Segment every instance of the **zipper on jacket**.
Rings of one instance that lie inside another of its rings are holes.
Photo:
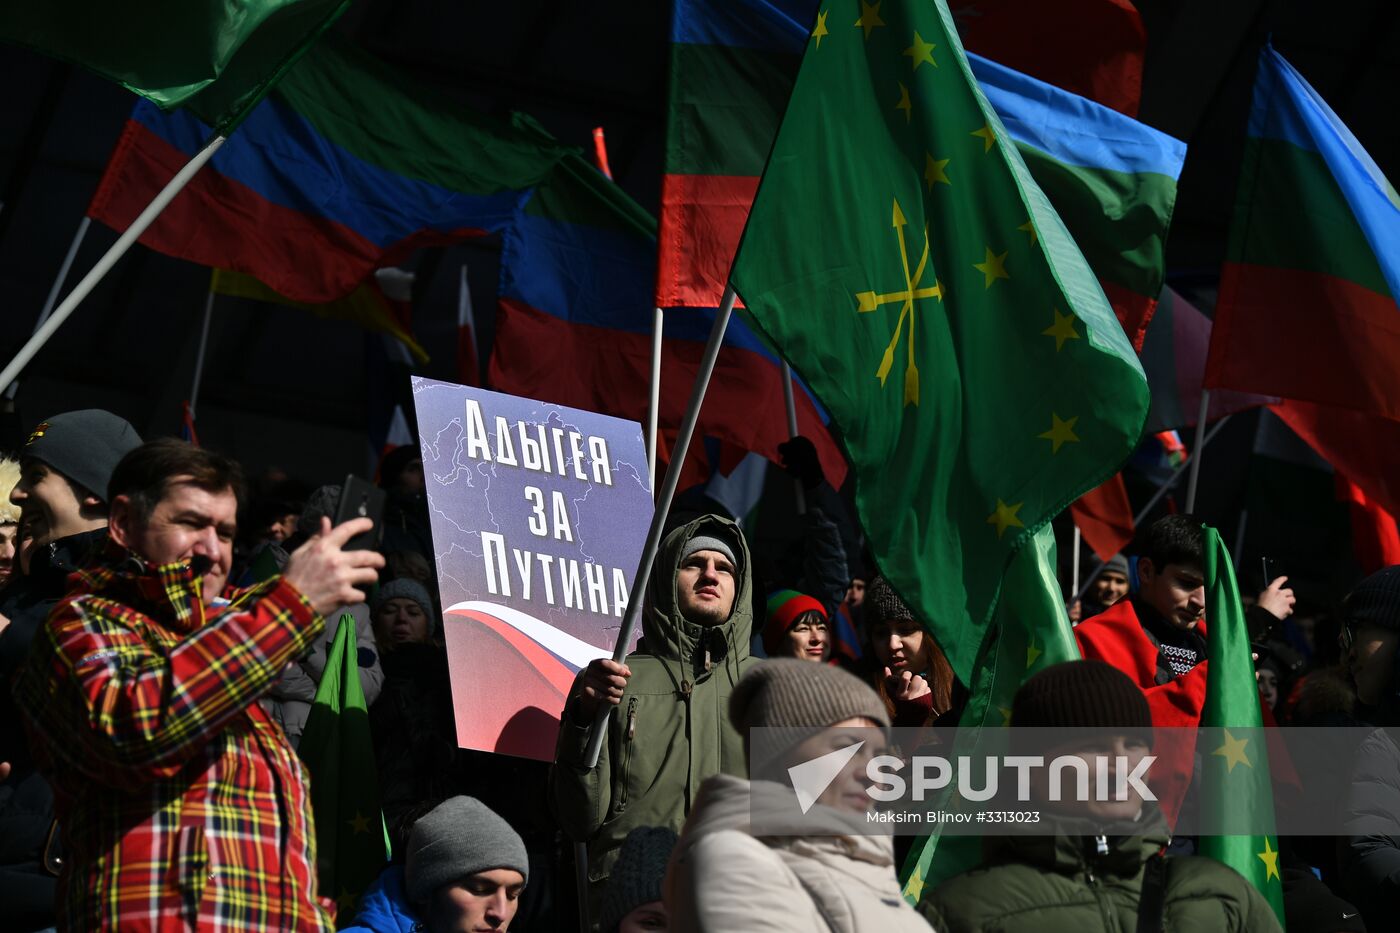
[[[620,813],[625,810],[628,803],[628,791],[632,753],[635,739],[638,701],[636,697],[630,697],[628,704],[628,709],[623,747],[623,757],[616,812]]]

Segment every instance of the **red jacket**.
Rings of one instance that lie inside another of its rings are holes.
[[[1149,785],[1158,796],[1164,815],[1173,827],[1190,782],[1193,768],[1195,739],[1206,697],[1207,661],[1200,662],[1188,673],[1159,686],[1156,682],[1159,648],[1146,633],[1130,599],[1124,599],[1104,612],[1085,621],[1073,629],[1083,658],[1105,661],[1130,676],[1146,696],[1154,727],[1158,730],[1153,750],[1158,759],[1149,776]],[[1199,622],[1196,630],[1205,637],[1205,622]]]

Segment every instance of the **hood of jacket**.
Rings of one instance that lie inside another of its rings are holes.
[[[640,650],[667,661],[695,662],[691,674],[700,674],[707,648],[711,664],[725,663],[734,664],[748,656],[752,626],[752,560],[745,538],[736,523],[720,516],[705,515],[673,530],[664,538],[659,548],[648,584],[646,602],[642,616],[643,641]],[[728,543],[737,558],[734,605],[729,619],[720,625],[702,626],[685,619],[679,611],[678,575],[686,543],[696,536],[713,536]]]
[[[730,775],[720,774],[707,779],[701,787],[679,843],[683,850],[708,834],[725,831],[738,831],[762,840],[769,848],[789,851],[799,855],[829,854],[893,870],[893,844],[890,835],[870,834],[865,814],[837,809],[818,804],[803,815],[791,789],[779,783],[767,781],[749,781]],[[760,824],[756,829],[753,819],[755,813],[763,814]]]
[[[1062,874],[1073,875],[1091,866],[1097,874],[1109,873],[1122,876],[1135,876],[1143,862],[1167,846],[1172,838],[1165,820],[1156,804],[1147,803],[1138,821],[1104,826],[1088,820],[1050,817],[1042,826],[1054,832],[1036,835],[988,836],[984,846],[987,864],[1019,862]]]
[[[425,928],[420,922],[409,903],[404,888],[404,871],[402,867],[396,866],[385,870],[371,885],[362,898],[352,926],[345,933],[361,930],[368,930],[374,933],[412,933]]]

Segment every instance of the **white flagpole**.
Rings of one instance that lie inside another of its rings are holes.
[[[1210,393],[1208,389],[1202,388],[1201,397],[1194,440],[1195,448],[1190,457],[1190,470],[1186,498],[1185,509],[1186,513],[1193,513],[1195,505],[1201,457],[1200,456],[1208,410]]]
[[[798,432],[793,383],[793,378],[790,366],[787,362],[783,360],[782,369],[783,391],[789,437],[794,438],[798,436]],[[801,479],[796,479],[795,484],[795,497],[797,513],[803,516],[806,512],[805,493]]]
[[[473,353],[478,353],[478,358],[472,362],[479,368],[479,356],[476,326],[469,287],[467,266],[464,262],[460,267],[459,276],[459,289],[457,319],[457,325],[460,332],[464,327],[470,334]]]
[[[664,315],[660,306],[654,309],[647,437],[647,451],[649,474],[649,485],[655,496],[656,490],[655,482],[657,455],[657,441],[661,369],[661,354],[663,343]]]
[[[693,387],[691,397],[671,457],[629,596],[627,612],[613,651],[612,660],[620,662],[624,659],[638,624],[653,562],[658,551],[663,527],[677,487],[688,450],[735,302],[735,292],[732,286],[727,286],[707,342]],[[611,707],[605,703],[599,709],[592,727],[585,756],[585,767],[589,769],[596,767],[603,742],[606,736],[606,724]]]
[[[1082,532],[1076,523],[1073,530],[1072,563],[1072,583],[1071,592],[1077,592],[1079,587],[1081,560]]]
[[[206,355],[207,344],[210,328],[215,296],[211,281],[211,286],[208,293],[204,310],[202,329],[199,341],[189,402],[189,413],[191,422],[195,422],[197,418],[197,407],[198,399]]]
[[[87,231],[91,223],[91,217],[84,216],[69,247],[35,324],[35,332],[48,320]],[[10,383],[4,394],[5,399],[14,400],[18,390],[18,380]]]
[[[227,138],[218,134],[176,174],[81,281],[0,373],[0,385],[9,385],[64,322],[178,193],[215,153]]]

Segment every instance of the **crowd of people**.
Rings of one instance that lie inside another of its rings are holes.
[[[979,864],[906,898],[899,873],[910,843],[865,829],[872,801],[864,765],[884,750],[891,727],[956,726],[970,699],[934,636],[860,550],[858,531],[801,437],[784,446],[785,467],[803,484],[807,503],[796,553],[754,554],[741,527],[716,509],[676,509],[651,570],[638,648],[622,662],[597,659],[580,672],[560,716],[555,760],[548,764],[458,749],[421,462],[410,446],[385,456],[377,477],[388,499],[377,549],[347,547],[372,521],[335,522],[342,487],[307,488],[271,472],[250,482],[232,459],[172,438],[144,441],[128,422],[104,410],[53,414],[0,470],[0,929],[154,929],[567,930],[587,921],[600,932],[735,930],[1279,930],[1279,920],[1254,885],[1170,831],[1193,771],[1180,767],[1159,801],[1057,803],[1035,788],[1051,817],[1043,833],[986,837]],[[1191,516],[1171,515],[1150,525],[1130,556],[1108,561],[1070,612],[1083,659],[1046,667],[1021,685],[1010,710],[1011,726],[1064,727],[1140,762],[1163,727],[1200,724],[1209,666],[1201,526]],[[1390,726],[1400,708],[1395,663],[1400,634],[1400,566],[1363,580],[1342,605],[1335,623],[1298,612],[1286,577],[1268,581],[1247,612],[1265,724]],[[326,619],[351,615],[392,861],[358,900],[320,889],[308,776],[297,752],[335,634]],[[1288,929],[1305,933],[1385,928],[1400,901],[1400,837],[1280,840]],[[787,769],[825,753],[850,729],[867,741],[797,819]],[[1400,752],[1358,798],[1346,805],[1400,814]],[[601,714],[607,727],[597,765],[588,765],[588,735]],[[782,741],[750,742],[756,728]]]

